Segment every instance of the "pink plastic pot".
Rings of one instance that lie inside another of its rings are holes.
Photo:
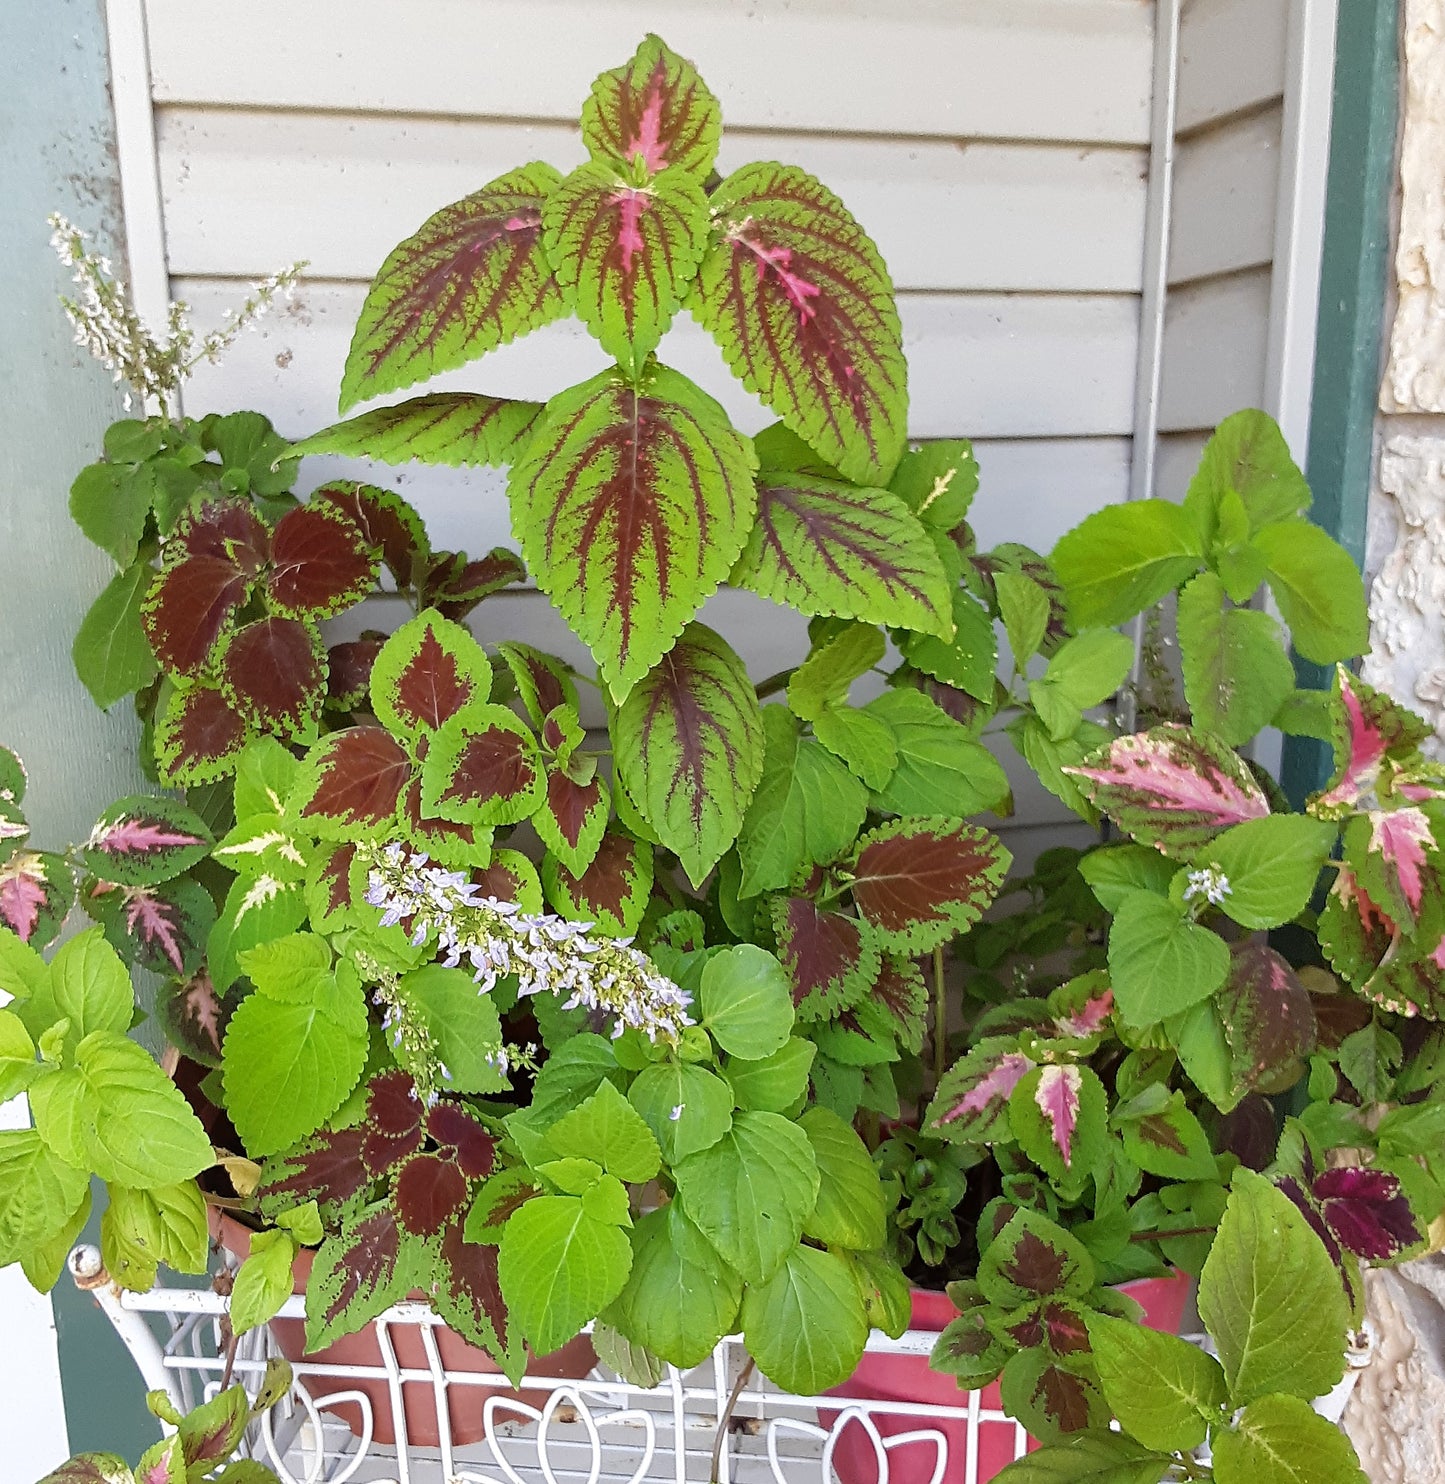
[[[905,1402],[956,1408],[967,1404],[967,1395],[952,1377],[931,1370],[926,1355],[865,1354],[851,1380],[827,1393],[838,1397]],[[965,1484],[970,1429],[966,1418],[874,1414],[872,1421],[883,1439],[915,1431],[937,1431],[947,1439],[947,1463],[939,1484]],[[1139,1280],[1123,1285],[1121,1290],[1142,1305],[1146,1325],[1157,1330],[1178,1334],[1192,1281],[1185,1274]],[[858,1420],[851,1418],[836,1438],[832,1464],[841,1484],[879,1484],[880,1472],[876,1444]],[[977,1426],[977,1484],[992,1480],[1014,1458],[1016,1427],[1012,1421],[980,1421]],[[903,1443],[887,1451],[889,1484],[930,1484],[937,1462],[937,1447],[930,1441]],[[939,1333],[958,1313],[943,1292],[913,1289],[911,1329]],[[1003,1412],[996,1382],[980,1391],[980,1411]],[[830,1430],[839,1414],[819,1412],[820,1425]]]

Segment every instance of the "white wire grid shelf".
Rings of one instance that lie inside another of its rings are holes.
[[[271,1466],[284,1484],[641,1484],[649,1482],[741,1484],[977,1484],[1028,1447],[1026,1432],[977,1392],[955,1392],[957,1404],[902,1400],[884,1395],[796,1396],[778,1391],[752,1368],[740,1337],[725,1338],[703,1364],[685,1373],[669,1366],[656,1388],[629,1384],[598,1364],[583,1378],[527,1374],[517,1392],[503,1376],[445,1368],[437,1338],[443,1322],[424,1304],[403,1302],[373,1321],[380,1364],[344,1365],[294,1359],[292,1392],[250,1429],[242,1452]],[[92,1293],[128,1348],[148,1388],[164,1390],[183,1412],[219,1391],[226,1368],[220,1323],[228,1301],[210,1289],[158,1288],[137,1295],[111,1285],[95,1248],[81,1246],[70,1255],[71,1276]],[[254,1392],[269,1358],[281,1352],[264,1326],[238,1341],[231,1376]],[[895,1341],[874,1331],[865,1355],[909,1357],[921,1368],[937,1335],[911,1330]],[[301,1319],[303,1299],[289,1298],[278,1318]],[[398,1354],[424,1355],[423,1366],[401,1364]],[[417,1443],[413,1435],[428,1429],[435,1442]]]

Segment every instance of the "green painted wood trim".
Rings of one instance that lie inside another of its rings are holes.
[[[1339,0],[1330,153],[1307,473],[1314,498],[1312,516],[1363,565],[1375,417],[1381,375],[1390,247],[1390,215],[1399,109],[1399,0]],[[1330,777],[1329,749],[1318,741],[1290,738],[1284,749],[1282,783],[1295,806]],[[1301,686],[1328,687],[1329,674],[1318,667],[1297,661]]]
[[[68,282],[48,243],[47,215],[58,210],[89,232],[118,265],[122,260],[122,215],[112,112],[104,0],[0,3],[0,136],[6,152],[0,203],[0,256],[5,276],[0,302],[0,336],[6,384],[0,402],[0,629],[9,639],[0,673],[0,740],[22,753],[31,774],[26,804],[37,842],[54,847],[85,836],[101,807],[143,786],[135,765],[136,720],[121,706],[110,717],[98,713],[74,675],[69,648],[80,619],[109,576],[107,559],[85,541],[68,517],[67,491],[77,469],[97,456],[104,427],[121,414],[120,394],[100,367],[75,345],[55,298]],[[63,1275],[53,1294],[70,1444],[75,1451],[110,1449],[134,1459],[160,1431],[144,1407],[144,1389],[135,1366],[93,1300]],[[95,1222],[86,1239],[98,1240]]]

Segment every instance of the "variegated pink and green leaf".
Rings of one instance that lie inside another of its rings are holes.
[[[612,358],[635,376],[654,351],[679,308],[707,244],[709,224],[708,203],[697,180],[683,169],[661,170],[641,185],[620,167],[608,161],[592,161],[577,168],[551,192],[543,209],[544,250],[571,307]]]
[[[365,458],[396,466],[414,461],[447,466],[506,466],[516,461],[543,409],[540,403],[469,393],[435,393],[373,410],[327,428],[292,445],[291,455],[324,454]]]
[[[1410,937],[1400,936],[1394,949],[1358,988],[1363,996],[1383,1008],[1407,1017],[1422,1016],[1437,1021],[1445,1018],[1445,931],[1437,919],[1429,928],[1423,927]]]
[[[421,772],[421,805],[423,814],[465,824],[488,826],[514,824],[533,814],[543,797],[544,767],[534,736],[513,712],[499,705],[472,703],[452,715],[431,738]]]
[[[1233,946],[1229,976],[1215,999],[1230,1051],[1233,1076],[1237,1087],[1271,1093],[1296,1080],[1300,1063],[1315,1051],[1316,1023],[1312,999],[1294,970],[1279,953],[1259,942],[1250,941]]]
[[[1034,1066],[1030,1059],[1018,1051],[1015,1037],[994,1037],[981,1040],[952,1065],[944,1075],[922,1122],[925,1131],[959,1143],[988,1143],[1010,1138],[1009,1101],[1015,1087]]]
[[[1362,990],[1400,936],[1399,928],[1383,909],[1374,901],[1347,862],[1339,870],[1320,916],[1318,928],[1320,944],[1335,971],[1357,990]]]
[[[218,686],[200,683],[191,685],[176,685],[168,694],[157,717],[154,736],[154,749],[160,781],[168,786],[187,786],[212,782],[230,773],[253,731]]]
[[[402,792],[413,776],[413,762],[404,748],[382,726],[362,725],[330,734],[308,752],[287,803],[287,811],[322,839],[357,842],[385,836],[396,815]]]
[[[699,885],[737,837],[764,765],[764,740],[760,705],[741,660],[721,636],[700,623],[691,623],[657,665],[633,687],[613,720],[613,745],[622,783],[664,845],[676,853],[693,885]]]
[[[900,499],[890,493],[802,475],[765,472],[758,479],[758,514],[730,580],[809,615],[833,615],[952,637],[953,625],[949,585],[932,540]]]
[[[79,897],[88,914],[102,925],[108,942],[126,959],[158,975],[185,978],[197,972],[203,962],[206,942],[217,915],[213,899],[200,883],[187,877],[152,885],[124,885],[90,878],[83,886]]]
[[[551,166],[535,162],[507,173],[470,195],[436,213],[387,257],[368,292],[353,336],[342,381],[339,409],[344,412],[357,402],[410,385],[462,365],[564,314],[566,304],[542,249],[541,231],[542,204],[561,178]]]
[[[14,853],[0,868],[0,925],[10,929],[24,942],[37,949],[45,948],[56,938],[75,899],[74,881],[69,864],[60,855],[22,850]]]
[[[883,960],[875,936],[866,924],[845,913],[820,909],[810,898],[778,896],[771,901],[769,911],[777,942],[777,955],[789,979],[795,1011],[800,1022],[815,1022],[835,1014],[857,1003],[879,978]]]
[[[419,584],[419,600],[422,606],[434,606],[448,621],[459,622],[486,597],[524,581],[527,575],[525,565],[515,553],[506,548],[497,547],[481,558],[469,561],[463,553],[440,553],[432,560]]]
[[[221,1066],[223,1039],[230,1007],[216,992],[207,971],[200,969],[185,980],[165,986],[156,997],[156,1015],[169,1041],[202,1066],[217,1067]],[[200,947],[204,951],[205,941],[202,937]]]
[[[86,866],[103,880],[134,886],[155,885],[181,874],[206,856],[215,838],[200,816],[178,801],[162,797],[136,796],[119,800],[104,811],[81,850]]]
[[[1035,1068],[1022,1079],[1010,1097],[1010,1125],[1015,1138],[1029,1158],[1055,1180],[1064,1180],[1089,1170],[1106,1140],[1106,1096],[1097,1076],[1089,1068],[1065,1062]]]
[[[925,953],[972,926],[997,896],[1012,857],[996,837],[982,828],[946,818],[905,818],[882,825],[862,837],[852,863],[852,896],[861,916],[874,930],[882,947],[901,954]]]
[[[310,497],[310,508],[325,503],[333,505],[349,518],[361,533],[367,545],[377,550],[400,588],[411,587],[430,556],[430,548],[424,525],[411,505],[392,491],[355,481],[335,481],[317,488]]]
[[[314,622],[297,618],[269,616],[234,629],[226,638],[220,653],[219,676],[224,699],[247,727],[271,734],[305,741],[315,734],[326,696],[326,651]]]
[[[744,384],[849,480],[885,485],[905,446],[907,397],[901,330],[888,273],[872,241],[831,191],[802,169],[774,163],[747,164],[726,179],[711,198],[716,225],[712,244],[704,257],[688,307],[716,339],[728,363]]]
[[[570,919],[592,922],[605,934],[627,938],[636,933],[651,894],[653,879],[653,850],[616,830],[606,832],[592,861],[584,872],[575,876],[552,855],[544,856],[540,877],[547,902],[551,909]]]
[[[1270,814],[1269,800],[1241,757],[1209,735],[1173,724],[1120,738],[1086,758],[1082,764],[1062,770],[1076,780],[1087,798],[1131,837],[1174,857],[1185,856],[1232,826]]]
[[[1352,816],[1344,832],[1344,855],[1366,891],[1404,931],[1412,933],[1428,899],[1438,898],[1442,887],[1441,806],[1433,802],[1425,806],[1411,805],[1388,809],[1374,809]]]
[[[614,698],[621,700],[667,651],[701,605],[730,571],[751,526],[756,501],[751,447],[729,424],[721,408],[684,376],[655,364],[634,388],[619,372],[604,373],[553,398],[523,461],[514,467],[509,480],[513,526],[535,578],[593,654]]]
[[[496,645],[498,655],[506,664],[528,716],[534,727],[540,729],[548,715],[564,704],[576,710],[577,694],[570,667],[561,660],[520,641],[508,640]]]
[[[1332,698],[1332,715],[1336,772],[1327,788],[1308,802],[1309,811],[1322,818],[1337,819],[1353,811],[1366,796],[1374,796],[1385,758],[1405,759],[1417,755],[1420,743],[1429,735],[1428,726],[1416,715],[1350,673],[1343,665],[1337,665]]]
[[[581,123],[583,140],[594,159],[603,158],[628,167],[640,161],[650,176],[670,168],[685,170],[702,180],[713,166],[721,131],[721,107],[690,62],[674,53],[656,34],[648,34],[627,64],[599,75],[583,105]]]
[[[573,778],[564,766],[548,763],[542,804],[530,818],[545,848],[574,876],[581,875],[592,862],[601,843],[610,813],[610,795],[603,778],[594,770],[584,782]]]
[[[373,666],[370,685],[371,707],[380,722],[406,743],[432,733],[465,706],[486,702],[491,691],[491,667],[480,646],[465,627],[443,619],[437,611],[429,608],[396,630],[384,644]]]

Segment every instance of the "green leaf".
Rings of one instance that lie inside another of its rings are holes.
[[[716,226],[688,303],[689,311],[717,341],[729,366],[745,385],[848,479],[870,485],[888,478],[903,451],[906,434],[906,365],[891,284],[875,246],[837,197],[805,170],[775,163],[753,163],[731,173],[709,197]]]
[[[541,1196],[525,1202],[509,1219],[500,1246],[497,1265],[499,1281],[511,1316],[538,1355],[549,1354],[574,1337],[582,1327],[615,1300],[628,1278],[633,1253],[625,1230],[588,1214],[581,1199],[569,1196]]]
[[[1348,1437],[1340,1428],[1314,1412],[1306,1401],[1291,1396],[1271,1395],[1252,1402],[1241,1414],[1233,1430],[1219,1429],[1212,1438],[1212,1466],[1217,1484],[1366,1484],[1366,1477]]]
[[[1251,530],[1302,514],[1311,505],[1310,491],[1275,420],[1257,409],[1245,409],[1226,417],[1209,440],[1185,498],[1185,508],[1204,514],[1215,509],[1229,493],[1237,494],[1247,514]]]
[[[41,1138],[65,1162],[96,1173],[107,1182],[149,1190],[189,1179],[212,1163],[212,1148],[203,1128],[179,1091],[145,1049],[113,1030],[97,1030],[85,1037],[76,1049],[74,1066],[41,1079],[30,1091],[32,1109]]]
[[[1131,843],[1119,843],[1092,850],[1079,861],[1078,869],[1102,906],[1109,912],[1116,912],[1124,899],[1133,892],[1143,890],[1162,896],[1167,895],[1170,883],[1177,871],[1177,865],[1152,848]]]
[[[221,995],[230,989],[240,973],[239,956],[242,952],[295,930],[306,920],[307,910],[303,887],[298,883],[282,881],[274,875],[264,874],[252,880],[241,876],[232,883],[221,912],[208,937],[206,957],[214,988]]]
[[[290,1232],[279,1230],[255,1232],[251,1237],[249,1253],[237,1272],[231,1296],[229,1311],[233,1332],[242,1334],[274,1317],[293,1290],[292,1266],[298,1245]]]
[[[1047,593],[1033,579],[1015,571],[1001,570],[993,575],[998,605],[1008,639],[1015,669],[1022,672],[1031,656],[1037,652],[1045,637],[1051,613],[1051,604]]]
[[[1090,516],[1059,540],[1050,560],[1065,589],[1071,617],[1078,628],[1121,624],[1156,602],[1200,568],[1204,554],[1200,534],[1190,516],[1178,506],[1159,498],[1109,506]]]
[[[739,1107],[756,1111],[789,1112],[805,1095],[816,1048],[811,1041],[796,1035],[790,1037],[778,1051],[760,1060],[730,1059],[725,1069],[725,1076]]]
[[[596,659],[613,698],[620,701],[663,655],[730,570],[752,525],[756,504],[751,446],[730,424],[721,407],[685,377],[653,362],[634,387],[618,370],[607,371],[552,398],[523,459],[512,468],[509,483],[513,523],[530,570]]]
[[[1222,910],[1241,925],[1256,930],[1279,926],[1297,916],[1309,902],[1323,865],[1338,836],[1337,825],[1302,815],[1273,815],[1231,827],[1197,853],[1198,864],[1213,867],[1227,878],[1228,890],[1220,904]]]
[[[1237,1105],[1246,1089],[1236,1083],[1230,1044],[1215,1000],[1205,1000],[1166,1020],[1165,1028],[1185,1070],[1193,1082],[1218,1109],[1227,1112]]]
[[[1269,525],[1258,531],[1250,544],[1265,561],[1267,579],[1296,649],[1306,658],[1322,665],[1350,658],[1365,652],[1369,645],[1368,619],[1362,578],[1349,553],[1318,527],[1303,519]]]
[[[7,927],[0,926],[0,988],[17,999],[42,997],[48,993],[49,969],[41,955]]]
[[[664,1160],[670,1166],[716,1143],[732,1126],[733,1094],[725,1082],[700,1066],[671,1059],[642,1068],[628,1089],[628,1097],[659,1144]],[[764,1063],[738,1063],[743,1066],[756,1066]]]
[[[1133,639],[1110,629],[1097,628],[1088,630],[1065,642],[1050,660],[1041,682],[1051,693],[1081,713],[1111,698],[1128,677],[1135,655]],[[1076,722],[1061,735],[1072,735]]]
[[[788,979],[783,967],[772,954],[752,944],[740,944],[711,955],[703,971],[700,986],[701,1022],[726,1053],[757,1061],[779,1050],[791,1036],[795,1015]]]
[[[1358,1093],[1366,1105],[1386,1103],[1390,1098],[1395,1086],[1395,1075],[1403,1058],[1399,1038],[1372,1018],[1369,1023],[1344,1038],[1338,1049],[1339,1069]]]
[[[964,439],[929,441],[902,454],[888,486],[931,530],[946,533],[954,531],[966,518],[979,484],[979,468],[971,441]]]
[[[1109,933],[1108,960],[1117,1008],[1126,1025],[1144,1027],[1183,1010],[1215,993],[1223,985],[1229,970],[1229,948],[1216,934],[1196,923],[1169,900],[1141,891],[1128,894],[1120,903]]]
[[[577,168],[551,191],[543,207],[544,250],[573,310],[612,358],[633,375],[640,372],[677,312],[708,242],[708,203],[699,182],[683,168],[662,169],[640,185],[617,162],[593,160]]]
[[[148,1289],[154,1282],[156,1264],[163,1263],[179,1272],[198,1274],[206,1272],[209,1240],[205,1201],[195,1180],[189,1180],[149,1190],[135,1190],[114,1184],[109,1187],[109,1200],[104,1220],[120,1237],[122,1247],[134,1253],[149,1273],[145,1281],[131,1286]],[[122,1280],[121,1270],[106,1260],[113,1277]]]
[[[127,468],[117,463],[98,462],[84,467],[71,485],[69,507],[72,518],[90,541],[108,553],[119,568],[125,569],[134,561],[151,507],[154,485],[149,470]]]
[[[635,685],[614,717],[612,732],[616,762],[625,789],[664,844],[678,856],[694,885],[700,884],[737,837],[764,766],[764,726],[756,694],[741,660],[720,636],[702,624],[692,622],[662,661]]]
[[[62,1225],[21,1254],[19,1259],[24,1276],[38,1292],[49,1292],[66,1272],[69,1254],[79,1240],[90,1219],[92,1208],[91,1193],[87,1190],[80,1203]]]
[[[608,1317],[631,1341],[683,1370],[701,1363],[735,1324],[743,1289],[742,1280],[716,1254],[673,1202],[638,1219],[630,1235],[633,1254],[628,1282],[608,1312]]]
[[[0,1009],[0,1106],[25,1090],[43,1070],[36,1058],[36,1047],[23,1022],[12,1010]]]
[[[468,393],[435,393],[377,409],[329,427],[290,446],[291,455],[328,454],[366,458],[393,465],[415,462],[453,466],[504,466],[516,461],[542,411],[542,404]]]
[[[34,1129],[0,1130],[0,1268],[19,1260],[66,1223],[68,1217],[87,1199],[90,1178],[83,1169],[74,1167],[56,1155]]]
[[[762,708],[765,749],[763,770],[738,837],[738,851],[743,870],[740,894],[749,897],[764,891],[784,888],[805,864],[832,861],[848,850],[867,816],[868,798],[864,785],[824,747],[812,739],[799,738],[797,723],[785,706],[769,705]]]
[[[897,768],[898,754],[896,738],[888,724],[868,710],[842,705],[825,709],[813,722],[814,735],[830,751],[843,760],[855,774],[871,788],[884,789]]]
[[[552,1126],[546,1138],[558,1155],[590,1159],[621,1180],[643,1185],[657,1174],[661,1157],[658,1143],[637,1110],[610,1082],[603,1082],[596,1092]]]
[[[18,1005],[16,1013],[32,1036],[38,1037],[47,1027],[64,1018],[70,1019],[65,1044],[68,1052],[92,1030],[128,1031],[135,1011],[135,994],[128,969],[107,941],[100,926],[89,928],[68,941],[55,953],[45,987],[31,999]]]
[[[859,623],[835,625],[833,635],[812,651],[793,673],[787,688],[788,705],[794,714],[805,720],[814,721],[830,707],[844,704],[854,680],[865,674],[883,659],[886,649],[886,638],[876,626]]]
[[[158,666],[142,625],[142,604],[154,576],[151,566],[139,561],[114,576],[83,617],[72,645],[72,657],[77,674],[98,707],[106,710],[121,698],[148,685],[158,673]]]
[[[1205,1441],[1209,1422],[1220,1418],[1229,1401],[1224,1374],[1217,1361],[1186,1341],[1130,1320],[1094,1313],[1085,1318],[1099,1379],[1107,1401],[1126,1432],[1147,1447],[1164,1451],[1192,1451]]]
[[[1227,606],[1223,582],[1212,573],[1202,573],[1189,582],[1180,594],[1178,605],[1178,630],[1185,695],[1195,726],[1211,732],[1233,746],[1243,744],[1270,722],[1294,688],[1294,673],[1277,622],[1267,613]]]
[[[1077,768],[1096,747],[1109,741],[1111,734],[1103,728],[1084,721],[1073,736],[1062,741],[1054,740],[1041,718],[1025,713],[1008,726],[1008,730],[1020,754],[1043,786],[1069,808],[1091,824],[1097,824],[1100,815],[1069,771]]]
[[[1002,808],[1011,790],[1006,772],[988,748],[920,691],[897,689],[887,691],[868,704],[865,712],[884,721],[892,732],[897,748],[897,765],[884,786],[874,791],[873,802],[878,808],[901,815],[945,813],[971,815],[987,809]]]
[[[901,644],[902,652],[911,665],[983,701],[992,701],[996,685],[997,645],[993,622],[987,610],[960,588],[953,594],[952,611],[955,632],[951,638],[945,639],[933,634],[909,634]]]
[[[773,1112],[738,1112],[728,1133],[707,1149],[680,1160],[673,1171],[684,1212],[720,1253],[750,1284],[765,1283],[779,1269],[802,1235],[804,1223],[815,1205],[821,1179],[809,1138],[798,1126]]]
[[[276,1154],[317,1129],[341,1104],[362,1075],[367,1053],[366,1005],[355,976],[318,970],[306,977],[302,971],[282,990],[282,981],[258,982],[258,989],[233,1012],[224,1038],[222,1062],[227,1111],[252,1158]]]
[[[444,1079],[448,1091],[467,1093],[496,1093],[508,1086],[494,1059],[503,1042],[496,1001],[481,992],[467,971],[430,963],[401,977],[398,993],[428,1034],[436,1057],[449,1075]]]
[[[746,1347],[765,1376],[787,1392],[806,1395],[822,1393],[848,1379],[856,1369],[870,1330],[859,1289],[847,1264],[837,1255],[798,1245],[770,1280],[744,1289],[741,1318]]]
[[[389,254],[368,291],[348,352],[339,400],[343,413],[356,402],[421,381],[463,364],[566,313],[566,304],[543,253],[541,219],[543,201],[562,178],[551,166],[536,162],[508,172],[467,197],[437,212]]]
[[[881,1250],[885,1246],[887,1205],[880,1179],[867,1148],[852,1127],[829,1109],[817,1105],[807,1110],[798,1121],[812,1146],[820,1178],[818,1200],[804,1224],[804,1234],[831,1247],[869,1251]]]
[[[1309,1401],[1330,1391],[1342,1374],[1349,1307],[1339,1275],[1323,1245],[1295,1204],[1267,1179],[1242,1168],[1235,1173],[1228,1204],[1199,1283],[1198,1308],[1207,1329],[1215,1341],[1234,1405],[1246,1405],[1277,1391]]]
[[[1150,1450],[1126,1436],[1100,1431],[1076,1436],[1061,1444],[1044,1447],[1008,1465],[995,1476],[996,1484],[1156,1484],[1167,1475],[1174,1458],[1169,1455]]]

